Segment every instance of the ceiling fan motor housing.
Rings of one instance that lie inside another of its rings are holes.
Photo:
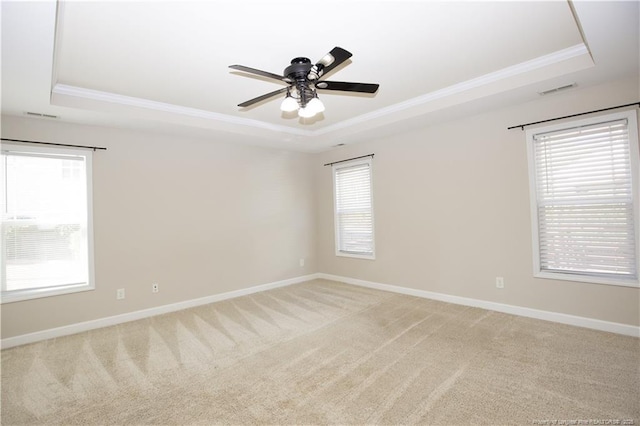
[[[291,60],[291,65],[284,69],[284,76],[291,81],[297,90],[299,95],[299,104],[304,108],[309,101],[314,97],[314,92],[308,81],[308,77],[310,70],[314,67],[309,58],[303,57],[298,57]]]
[[[289,78],[293,81],[294,80],[305,80],[309,72],[313,66],[311,63],[310,59],[303,57],[298,57],[291,60],[291,65],[284,69],[284,76]]]

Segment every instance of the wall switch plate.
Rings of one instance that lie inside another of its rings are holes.
[[[153,283],[155,284],[152,284],[152,292],[155,293],[159,292],[159,285],[157,283]]]
[[[502,289],[503,287],[504,289],[504,278],[502,277],[496,277],[496,288]]]
[[[121,289],[117,289],[117,300],[120,300],[125,299],[125,289],[123,288]]]

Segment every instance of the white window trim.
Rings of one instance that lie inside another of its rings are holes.
[[[332,165],[333,192],[334,208],[334,229],[335,255],[341,257],[345,257],[369,260],[375,260],[376,247],[375,246],[375,220],[374,213],[373,182],[373,162],[371,157],[366,159],[360,159]],[[344,252],[339,250],[339,229],[337,217],[336,186],[336,167],[347,167],[361,164],[368,164],[369,168],[369,175],[371,191],[371,202],[372,244],[372,254],[370,255]]]
[[[601,122],[624,119],[628,119],[628,127],[630,148],[633,200],[633,214],[635,226],[636,261],[636,270],[640,272],[640,160],[637,118],[635,110],[621,112],[547,126],[527,129],[526,134],[529,172],[530,198],[533,256],[533,275],[537,278],[573,281],[629,287],[640,287],[640,278],[632,279],[609,277],[572,273],[557,273],[541,270],[539,248],[537,195],[536,188],[534,156],[534,135],[545,132],[551,132],[568,128],[589,125]]]
[[[7,143],[2,142],[2,151],[8,151],[30,153],[41,153],[62,156],[67,155],[84,157],[86,170],[87,208],[88,278],[88,283],[79,283],[49,288],[43,288],[19,290],[8,292],[2,291],[0,298],[0,304],[9,303],[47,297],[94,290],[95,286],[94,259],[93,218],[92,178],[93,174],[92,169],[92,151],[88,150],[75,149],[62,147],[37,147],[35,146]],[[4,268],[0,273],[2,276],[2,288],[4,288]],[[4,165],[1,166],[4,174]]]

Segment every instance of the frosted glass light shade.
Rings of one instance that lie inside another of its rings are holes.
[[[315,115],[315,111],[310,108],[308,106],[304,108],[300,108],[298,111],[298,115],[303,118],[309,118],[314,116]]]
[[[298,104],[296,100],[290,96],[287,96],[283,101],[281,105],[280,109],[285,112],[292,112],[297,110],[298,108]]]
[[[313,98],[308,104],[307,106],[308,110],[309,108],[316,113],[320,113],[325,111],[325,108],[323,103],[317,98]]]

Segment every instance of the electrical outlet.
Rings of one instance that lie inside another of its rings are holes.
[[[125,299],[125,289],[123,288],[121,289],[117,289],[117,300],[120,300]]]
[[[159,292],[159,285],[157,283],[153,283],[155,284],[152,284],[152,292],[155,293]]]
[[[300,267],[304,267],[305,263],[305,259],[304,258],[300,258],[299,261],[299,265]]]
[[[503,287],[504,289],[504,278],[502,277],[496,277],[496,288],[502,289]]]

